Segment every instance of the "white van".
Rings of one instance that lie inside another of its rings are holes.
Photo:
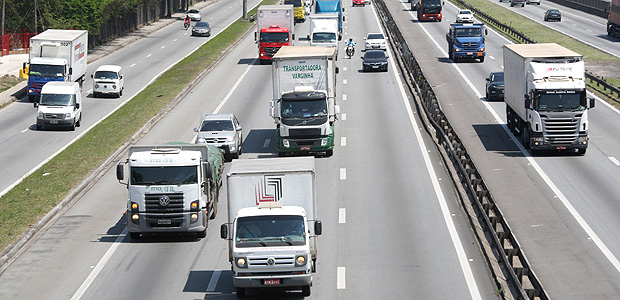
[[[124,87],[124,77],[122,69],[120,66],[112,65],[103,65],[97,68],[97,69],[91,77],[93,80],[93,96],[96,97],[103,95],[112,95],[116,97],[121,97]]]
[[[43,126],[68,126],[71,130],[75,130],[75,127],[81,125],[82,110],[81,90],[78,82],[48,82],[42,88],[39,102],[33,104],[37,109],[36,129],[41,130]]]

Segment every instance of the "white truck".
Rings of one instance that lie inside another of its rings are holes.
[[[81,90],[78,83],[72,82],[51,82],[43,86],[40,96],[40,101],[33,104],[37,110],[36,129],[40,130],[45,126],[50,126],[54,127],[61,126],[69,127],[72,131],[81,125],[82,112],[82,108]]]
[[[310,35],[307,37],[310,41],[310,46],[336,47],[336,55],[338,55],[338,42],[341,38],[338,25],[339,19],[339,15],[335,14],[318,14],[310,17]]]
[[[508,44],[503,46],[503,54],[506,110],[507,116],[507,127],[517,136],[521,135],[521,141],[526,148],[531,148],[533,153],[539,150],[576,150],[580,154],[585,154],[588,144],[588,111],[595,106],[594,99],[586,97],[585,67],[582,55],[554,43],[546,44]]]
[[[205,237],[209,219],[214,219],[216,215],[219,191],[221,184],[221,173],[223,169],[223,154],[217,147],[204,144],[176,144],[172,143],[163,145],[136,145],[130,147],[127,161],[117,165],[117,178],[120,183],[127,185],[129,196],[127,208],[127,229],[132,239],[138,239],[142,233],[193,232],[199,237]],[[127,182],[123,182],[125,163],[129,167],[129,176]]]
[[[85,77],[87,65],[88,37],[88,32],[84,30],[67,30],[49,29],[29,39],[30,41],[27,92],[30,102],[34,102],[38,100],[42,88],[47,82],[54,81],[78,82],[81,88]],[[24,73],[28,65],[24,62],[23,71]]]
[[[259,62],[262,64],[270,61],[272,56],[283,46],[293,46],[295,37],[294,32],[294,9],[293,5],[260,5],[257,10],[257,30],[255,34],[255,40],[258,44]]]
[[[278,155],[283,156],[292,153],[323,153],[327,156],[333,155],[334,141],[334,125],[340,110],[336,102],[336,76],[338,69],[335,65],[336,49],[332,47],[300,46],[289,47],[285,46],[273,57],[272,67],[273,99],[270,103],[270,113],[276,125]]]
[[[314,157],[296,157],[294,158],[270,158],[234,160],[227,175],[228,203],[228,223],[221,225],[221,238],[228,240],[229,256],[233,273],[233,283],[239,299],[245,297],[247,289],[256,288],[272,288],[301,289],[303,296],[309,296],[312,283],[312,273],[316,272],[317,248],[317,236],[322,234],[322,225],[316,214]]]

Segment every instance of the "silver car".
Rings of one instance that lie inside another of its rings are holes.
[[[201,14],[200,10],[196,9],[190,9],[187,13],[187,14],[193,22],[194,21],[201,21],[202,14]]]
[[[199,128],[194,128],[194,131],[198,133],[196,139],[195,143],[205,143],[214,145],[224,150],[226,159],[229,161],[235,158],[239,158],[239,156],[242,152],[243,141],[242,134],[242,128],[238,120],[233,114],[209,114],[204,117]]]

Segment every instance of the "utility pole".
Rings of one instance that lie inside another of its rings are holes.
[[[243,6],[242,4],[243,14],[243,18],[241,19],[245,20],[248,20],[247,15],[247,0],[243,0],[242,2]]]
[[[7,0],[3,0],[2,3],[2,12],[1,29],[1,35],[4,35],[4,28],[5,12],[5,1]]]
[[[37,2],[38,1],[34,0],[34,33],[36,34],[38,32],[37,27]]]

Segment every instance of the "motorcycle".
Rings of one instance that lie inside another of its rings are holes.
[[[190,25],[190,21],[189,20],[185,20],[184,23],[184,28],[185,30],[189,29]]]
[[[350,45],[346,47],[346,54],[350,60],[352,56],[353,56],[355,51],[354,46],[350,46]]]

